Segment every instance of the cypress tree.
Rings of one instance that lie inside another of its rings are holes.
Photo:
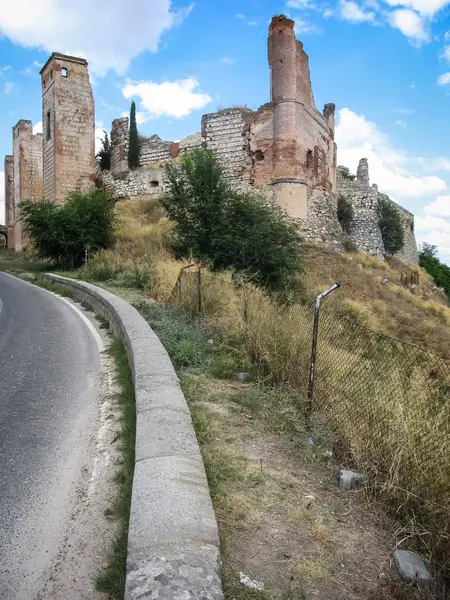
[[[129,143],[128,154],[128,165],[130,169],[134,169],[139,167],[139,162],[140,150],[139,143],[136,120],[136,108],[134,99],[131,104],[130,115]]]

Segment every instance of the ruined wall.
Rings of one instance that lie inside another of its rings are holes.
[[[111,142],[111,172],[115,175],[119,175],[128,171],[128,142],[129,138],[128,133],[128,124],[129,120],[127,116],[122,118],[113,120],[110,138]]]
[[[22,236],[22,226],[18,209],[18,204],[24,200],[29,200],[38,201],[43,199],[43,187],[42,134],[33,135],[32,126],[32,122],[28,120],[20,120],[13,129],[13,170],[14,174],[13,181],[14,225],[14,246],[16,250],[20,250],[27,240]]]
[[[44,155],[44,193],[46,199],[63,203],[69,191],[85,191],[92,189],[95,172],[95,125],[94,102],[86,60],[60,54],[53,53],[41,71],[43,105]]]
[[[9,155],[5,157],[4,166],[5,188],[5,221],[8,238],[7,243],[8,248],[15,248],[14,237],[14,225],[15,221],[14,198],[14,160],[13,156]]]
[[[173,142],[161,140],[158,135],[154,135],[149,138],[140,138],[140,152],[139,163],[141,167],[154,163],[160,163],[168,161],[172,158],[172,151]]]
[[[147,167],[129,171],[121,176],[115,176],[111,171],[103,171],[100,176],[101,181],[105,184],[113,199],[118,200],[129,198],[147,197],[153,195],[157,195],[164,192],[166,188],[165,172],[163,167]]]
[[[414,214],[399,205],[391,200],[386,196],[379,194],[382,196],[390,200],[395,206],[400,213],[404,231],[404,245],[401,251],[395,254],[395,257],[403,261],[418,264],[419,260],[419,255],[414,230]]]
[[[364,158],[359,161],[357,172],[357,177],[355,181],[351,181],[338,175],[338,195],[342,195],[352,203],[354,216],[348,236],[354,243],[359,250],[384,258],[384,246],[378,222],[378,200],[382,198],[392,202],[400,212],[405,230],[405,244],[403,250],[395,256],[401,260],[418,264],[418,255],[416,242],[414,234],[414,215],[394,202],[387,196],[379,192],[376,184],[370,185],[368,161]]]
[[[202,116],[202,135],[205,148],[216,151],[221,161],[226,178],[232,184],[237,186],[250,184],[251,176],[250,172],[252,163],[250,156],[249,136],[251,120],[254,112],[245,108],[230,108]]]
[[[14,218],[15,220],[14,211],[14,156],[5,156],[5,217],[6,231],[8,235],[8,248],[14,248]]]

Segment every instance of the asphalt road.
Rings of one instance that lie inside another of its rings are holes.
[[[93,335],[79,314],[64,301],[42,290],[0,272],[0,598],[7,600],[34,600],[42,597],[40,591],[48,579],[67,530],[67,523],[77,501],[76,488],[94,400],[99,363],[99,352]]]

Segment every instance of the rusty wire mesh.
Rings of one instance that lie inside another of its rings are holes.
[[[329,431],[335,441],[335,452],[342,464],[362,471],[373,495],[395,512],[413,528],[441,561],[450,560],[450,361],[423,348],[399,341],[366,328],[349,319],[322,310],[319,323],[315,388],[312,406],[313,421]],[[191,271],[182,273],[170,299],[191,316],[202,315],[217,318],[226,310],[246,333],[247,352],[269,373],[274,382],[288,384],[303,392],[306,399],[314,313],[313,307],[300,305],[281,307],[263,298],[261,293],[241,281],[233,282]]]

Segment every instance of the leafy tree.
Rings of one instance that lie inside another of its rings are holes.
[[[434,280],[437,286],[443,289],[450,299],[450,269],[446,264],[442,263],[436,255],[437,253],[437,247],[423,242],[419,256],[419,263],[431,276]]]
[[[341,225],[342,229],[345,233],[349,233],[351,228],[351,224],[354,218],[354,211],[352,203],[348,199],[348,198],[342,195],[339,195],[338,200],[337,209],[337,213],[338,219]]]
[[[109,137],[106,131],[103,129],[104,137],[101,141],[102,146],[96,155],[97,161],[101,170],[102,171],[110,169],[111,161],[111,145]]]
[[[86,247],[92,252],[102,248],[110,247],[114,240],[113,233],[115,221],[114,206],[103,190],[96,190],[85,194],[77,193],[70,193],[65,204],[60,205],[49,201],[35,202],[27,200],[19,204],[19,208],[24,230],[34,247],[42,257],[54,260],[70,267],[75,267],[82,264]]]
[[[348,168],[344,166],[340,166],[339,168],[338,166],[338,171],[342,178],[348,180],[353,181],[356,179],[356,175],[351,174]]]
[[[131,104],[130,113],[129,139],[128,158],[128,164],[130,169],[135,169],[139,167],[140,147],[139,142],[139,138],[137,129],[136,116],[136,108],[134,99]]]
[[[215,153],[209,150],[195,149],[183,155],[180,165],[167,164],[168,191],[162,202],[170,219],[174,222],[174,250],[178,256],[192,256],[198,260],[208,262],[214,270],[233,268],[259,284],[283,293],[298,284],[303,266],[300,238],[293,224],[280,208],[260,197],[231,189],[225,181],[219,161]]]
[[[438,250],[436,245],[432,245],[426,242],[422,242],[420,245],[419,250],[419,256],[424,255],[437,256],[437,254]]]
[[[379,197],[377,210],[378,212],[378,225],[379,225],[386,254],[391,255],[391,256],[400,251],[404,245],[404,237],[405,235],[400,213],[393,202],[387,197]]]

